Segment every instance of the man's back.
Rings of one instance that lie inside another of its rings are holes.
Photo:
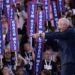
[[[47,33],[46,32],[45,38],[48,39],[58,39],[59,41],[59,47],[61,54],[62,64],[71,63],[75,63],[75,32],[73,28],[69,28],[63,32],[53,32],[49,33],[51,32]]]
[[[62,62],[62,64],[71,63],[75,63],[75,33],[74,29],[71,29],[71,28],[63,32],[64,33],[64,37],[66,38],[62,39],[59,39],[59,46],[61,54]]]

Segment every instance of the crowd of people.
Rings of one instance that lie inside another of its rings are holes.
[[[13,4],[13,8],[15,12],[15,19],[17,24],[18,30],[18,37],[19,41],[18,39],[19,45],[19,52],[17,54],[17,61],[15,61],[16,57],[15,59],[15,54],[10,48],[10,42],[8,38],[8,22],[6,17],[5,14],[4,9],[2,12],[2,17],[1,17],[3,33],[3,40],[4,44],[5,48],[4,46],[4,51],[2,57],[2,64],[0,61],[0,75],[35,75],[34,71],[34,67],[36,55],[35,54],[36,52],[35,47],[36,43],[37,43],[35,39],[34,38],[36,37],[33,37],[32,43],[32,47],[29,41],[29,37],[27,33],[27,18],[28,20],[27,6],[28,2],[32,0],[18,0],[17,3]],[[61,54],[59,48],[59,43],[58,45],[59,40],[49,39],[43,43],[44,47],[43,46],[42,59],[41,70],[39,74],[40,75],[61,75],[61,66],[62,68],[61,64],[62,60],[61,62],[61,56],[60,58]],[[65,13],[60,14],[60,18],[64,18],[63,17],[69,20],[70,22],[70,27],[74,28],[75,22],[75,6],[73,1],[71,0],[64,0]],[[48,26],[45,25],[45,32],[46,32],[48,28],[51,32],[55,32],[59,30],[53,28],[55,27],[52,27],[50,21],[48,21]],[[16,65],[17,62],[17,67]],[[62,25],[61,27],[63,27]],[[64,75],[63,73],[62,75]],[[63,58],[62,59],[63,61]]]

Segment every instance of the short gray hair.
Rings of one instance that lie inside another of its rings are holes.
[[[62,22],[64,26],[64,24],[65,24],[72,27],[72,24],[70,20],[66,18],[61,18],[57,21],[59,22],[57,23]]]

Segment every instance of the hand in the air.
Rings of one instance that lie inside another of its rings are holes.
[[[45,33],[36,33],[31,36],[36,39],[36,38],[40,37],[44,38],[45,37]]]

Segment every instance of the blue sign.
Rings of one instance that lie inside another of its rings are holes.
[[[19,46],[18,41],[18,35],[17,30],[16,21],[12,19],[11,22],[11,27],[10,25],[11,29],[11,43],[10,41],[11,45],[11,49],[14,51],[17,51],[18,49],[18,44]]]
[[[63,0],[58,0],[58,12],[63,12],[64,10],[63,11],[64,5]]]
[[[18,31],[15,19],[14,18],[14,9],[12,8],[13,0],[6,0],[6,11],[7,9],[6,13],[7,11],[8,24],[9,24],[8,29],[9,29],[8,32],[8,38],[10,42],[10,46],[13,51],[17,51],[18,49]]]
[[[41,70],[42,57],[42,50],[43,48],[42,49],[43,45],[42,41],[43,43],[43,38],[40,37],[37,39],[38,41],[36,48],[36,54],[35,67],[35,73],[38,74]],[[38,26],[37,31],[38,33],[42,33],[44,30],[44,12],[42,11],[38,11],[38,15],[37,18],[38,16],[37,24],[37,28]]]
[[[14,19],[14,12],[13,8],[10,8],[10,19]]]
[[[29,27],[28,33],[29,31],[29,35],[34,33],[35,31],[35,23],[36,11],[36,6],[32,1],[30,2],[29,3],[28,11],[29,9],[28,13],[29,17],[28,15],[28,27],[29,25],[28,29]]]
[[[2,53],[3,47],[3,38],[2,35],[3,37],[2,32],[2,24],[0,20],[0,55]]]
[[[3,51],[2,52],[3,48],[3,41],[2,28],[2,24],[1,19],[2,13],[3,3],[4,2],[0,1],[0,55]]]
[[[48,0],[44,0],[44,3],[45,15],[46,20],[50,20],[50,1]]]
[[[50,2],[52,3],[52,9],[53,13],[54,23],[55,29],[57,27],[58,17],[57,6],[55,1]]]

